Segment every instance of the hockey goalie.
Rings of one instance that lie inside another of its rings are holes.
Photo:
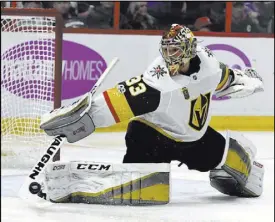
[[[256,150],[255,146],[240,133],[228,131],[225,137],[209,126],[211,115],[211,97],[214,95],[219,98],[226,96],[232,99],[246,97],[257,92],[263,91],[263,81],[255,69],[249,67],[244,70],[231,69],[217,60],[210,50],[197,43],[197,39],[188,28],[174,23],[167,32],[162,36],[160,44],[160,56],[155,59],[143,74],[119,83],[94,98],[90,92],[72,105],[55,110],[43,116],[40,127],[50,136],[62,135],[66,136],[68,142],[73,143],[93,133],[96,128],[110,126],[123,121],[130,120],[125,138],[126,152],[122,164],[97,164],[90,162],[53,163],[46,171],[45,189],[51,201],[58,202],[111,203],[160,204],[169,203],[169,164],[173,161],[180,161],[179,168],[183,163],[191,170],[196,170],[202,172],[209,172],[211,186],[226,195],[242,197],[258,197],[262,194],[263,186],[264,166],[255,160]]]

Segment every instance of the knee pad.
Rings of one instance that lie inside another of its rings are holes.
[[[210,184],[215,188],[221,192],[225,194],[233,196],[246,197],[256,197],[261,195],[263,190],[262,185],[263,183],[264,169],[263,165],[255,161],[256,149],[254,145],[251,142],[241,135],[232,132],[228,132],[226,139],[226,145],[224,155],[222,161],[216,169],[210,171]]]

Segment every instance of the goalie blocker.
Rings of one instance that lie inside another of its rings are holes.
[[[50,163],[47,167],[45,173],[45,179],[42,191],[37,195],[47,195],[47,199],[53,202],[60,203],[77,203],[100,204],[125,205],[156,205],[169,203],[170,185],[170,164],[163,163],[157,164],[117,164],[101,163],[82,161],[75,161],[69,162]]]

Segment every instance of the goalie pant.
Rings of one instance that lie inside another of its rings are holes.
[[[158,132],[158,131],[138,120],[134,120],[129,123],[125,138],[127,150],[123,160],[124,163],[169,163],[174,160],[178,161],[187,165],[190,170],[193,169],[202,172],[206,172],[216,167],[221,161],[223,156],[225,145],[225,138],[219,133],[209,126],[206,132],[202,138],[193,142],[178,142],[171,139]]]

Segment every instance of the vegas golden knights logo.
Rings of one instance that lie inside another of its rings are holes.
[[[190,112],[189,125],[194,129],[200,131],[203,127],[204,126],[207,119],[209,108],[210,101],[210,97],[211,93],[206,93],[208,94],[202,95],[202,94],[197,98],[191,101],[191,108]]]

